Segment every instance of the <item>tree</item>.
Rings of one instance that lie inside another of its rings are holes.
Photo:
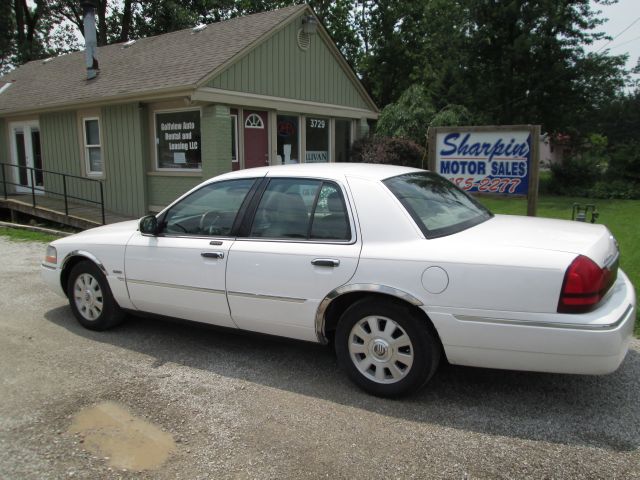
[[[309,4],[330,34],[336,45],[350,65],[357,71],[360,57],[360,41],[358,37],[353,19],[353,2],[350,0],[339,0],[335,1],[319,0],[310,0]]]
[[[31,60],[39,58],[43,55],[45,49],[42,34],[47,32],[41,32],[39,29],[40,23],[47,6],[45,0],[35,0],[35,8],[30,8],[26,0],[14,0],[15,39],[17,43],[17,48],[15,54],[15,59],[17,63],[24,63]]]
[[[14,40],[15,22],[14,10],[9,2],[2,2],[0,5],[0,75],[5,73],[12,67],[12,59],[15,54],[15,44]]]
[[[428,127],[467,125],[474,125],[474,117],[465,106],[451,104],[437,111],[431,103],[427,89],[415,83],[403,93],[398,101],[386,106],[381,113],[376,129],[376,134],[382,136],[406,139],[425,147]]]
[[[139,10],[134,14],[134,21],[135,37],[147,37],[174,31],[195,26],[199,23],[199,15],[197,11],[189,9],[185,3],[191,3],[189,2],[155,0],[149,0],[142,3]]]
[[[634,93],[620,96],[612,102],[603,107],[593,119],[592,128],[608,138],[609,145],[608,154],[610,155],[609,170],[610,177],[620,179],[625,178],[630,179],[640,184],[640,141],[637,136],[640,129],[640,90],[636,90]]]
[[[605,99],[612,98],[624,83],[623,58],[604,54],[586,55],[582,46],[604,37],[601,33],[593,32],[602,22],[593,10],[589,0],[542,0],[535,2],[516,0],[509,2],[488,2],[484,0],[466,0],[474,20],[468,54],[467,84],[471,91],[475,109],[488,108],[490,120],[500,124],[519,123],[542,123],[547,131],[559,130],[569,125],[577,125]]]
[[[467,126],[476,124],[474,117],[468,109],[462,105],[450,104],[441,109],[431,120],[429,126],[432,127],[455,126]]]
[[[601,108],[598,115],[593,118],[592,126],[594,131],[598,131],[607,137],[610,143],[614,145],[638,140],[638,132],[640,132],[640,89],[637,89],[634,93],[621,95],[613,101]]]
[[[0,73],[5,73],[16,66],[30,61],[55,55],[74,49],[75,42],[68,27],[61,25],[52,17],[49,1],[44,0],[38,0],[30,2],[26,0],[3,1],[0,5]]]
[[[128,41],[132,26],[133,9],[138,5],[138,1],[134,0],[124,0],[120,2],[113,0],[97,0],[96,16],[97,18],[97,25],[96,29],[98,46],[103,46],[115,42]],[[84,33],[83,11],[79,1],[75,0],[51,0],[49,9],[51,13],[60,25],[68,22],[76,27],[83,37]]]
[[[359,21],[360,30],[364,44],[363,56],[359,64],[363,82],[379,105],[384,106],[398,99],[402,93],[411,85],[411,72],[415,65],[411,60],[411,49],[408,49],[403,36],[402,21],[408,9],[412,8],[413,2],[398,2],[394,0],[377,0],[371,3],[364,2],[362,8],[362,15]]]
[[[426,89],[420,85],[416,85],[411,86],[402,94],[397,102],[387,105],[382,111],[376,127],[376,134],[390,137],[394,137],[408,139],[422,146],[426,145],[426,139],[427,129],[436,112],[430,101],[428,93]]]
[[[601,106],[605,105],[618,95],[625,83],[624,56],[611,56],[607,51],[596,54],[586,54],[583,46],[604,37],[597,31],[602,22],[589,0],[425,0],[413,2],[396,2],[389,0],[379,0],[368,4],[367,17],[370,46],[359,65],[361,76],[379,105],[383,106],[396,101],[411,84],[421,84],[428,93],[429,102],[437,111],[451,104],[466,106],[479,122],[500,124],[541,123],[546,131],[566,131],[572,129],[577,132],[589,133],[587,122]]]

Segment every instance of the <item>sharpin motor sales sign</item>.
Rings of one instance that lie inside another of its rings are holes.
[[[466,191],[476,193],[527,196],[534,202],[537,189],[539,126],[442,127],[429,129],[429,168],[448,179]]]

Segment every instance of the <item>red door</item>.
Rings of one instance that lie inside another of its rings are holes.
[[[257,111],[246,111],[245,109],[243,122],[244,128],[244,146],[245,168],[250,168],[268,165],[268,117],[267,112]]]

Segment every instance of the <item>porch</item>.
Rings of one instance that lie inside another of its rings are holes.
[[[16,212],[81,229],[87,229],[106,224],[129,220],[133,218],[112,212],[105,209],[103,185],[101,181],[41,169],[4,163],[0,163],[0,208],[9,210],[13,218]]]

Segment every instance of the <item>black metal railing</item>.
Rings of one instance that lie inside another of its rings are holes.
[[[56,172],[37,168],[0,162],[3,192],[5,200],[13,193],[9,192],[10,187],[15,187],[15,193],[30,193],[32,206],[36,209],[37,203],[37,194],[45,194],[50,197],[62,197],[64,204],[64,214],[69,217],[69,200],[94,205],[100,209],[102,224],[106,224],[103,183],[99,180]],[[54,190],[61,186],[62,192]],[[48,184],[45,191],[44,183]],[[23,192],[18,191],[24,188]]]

